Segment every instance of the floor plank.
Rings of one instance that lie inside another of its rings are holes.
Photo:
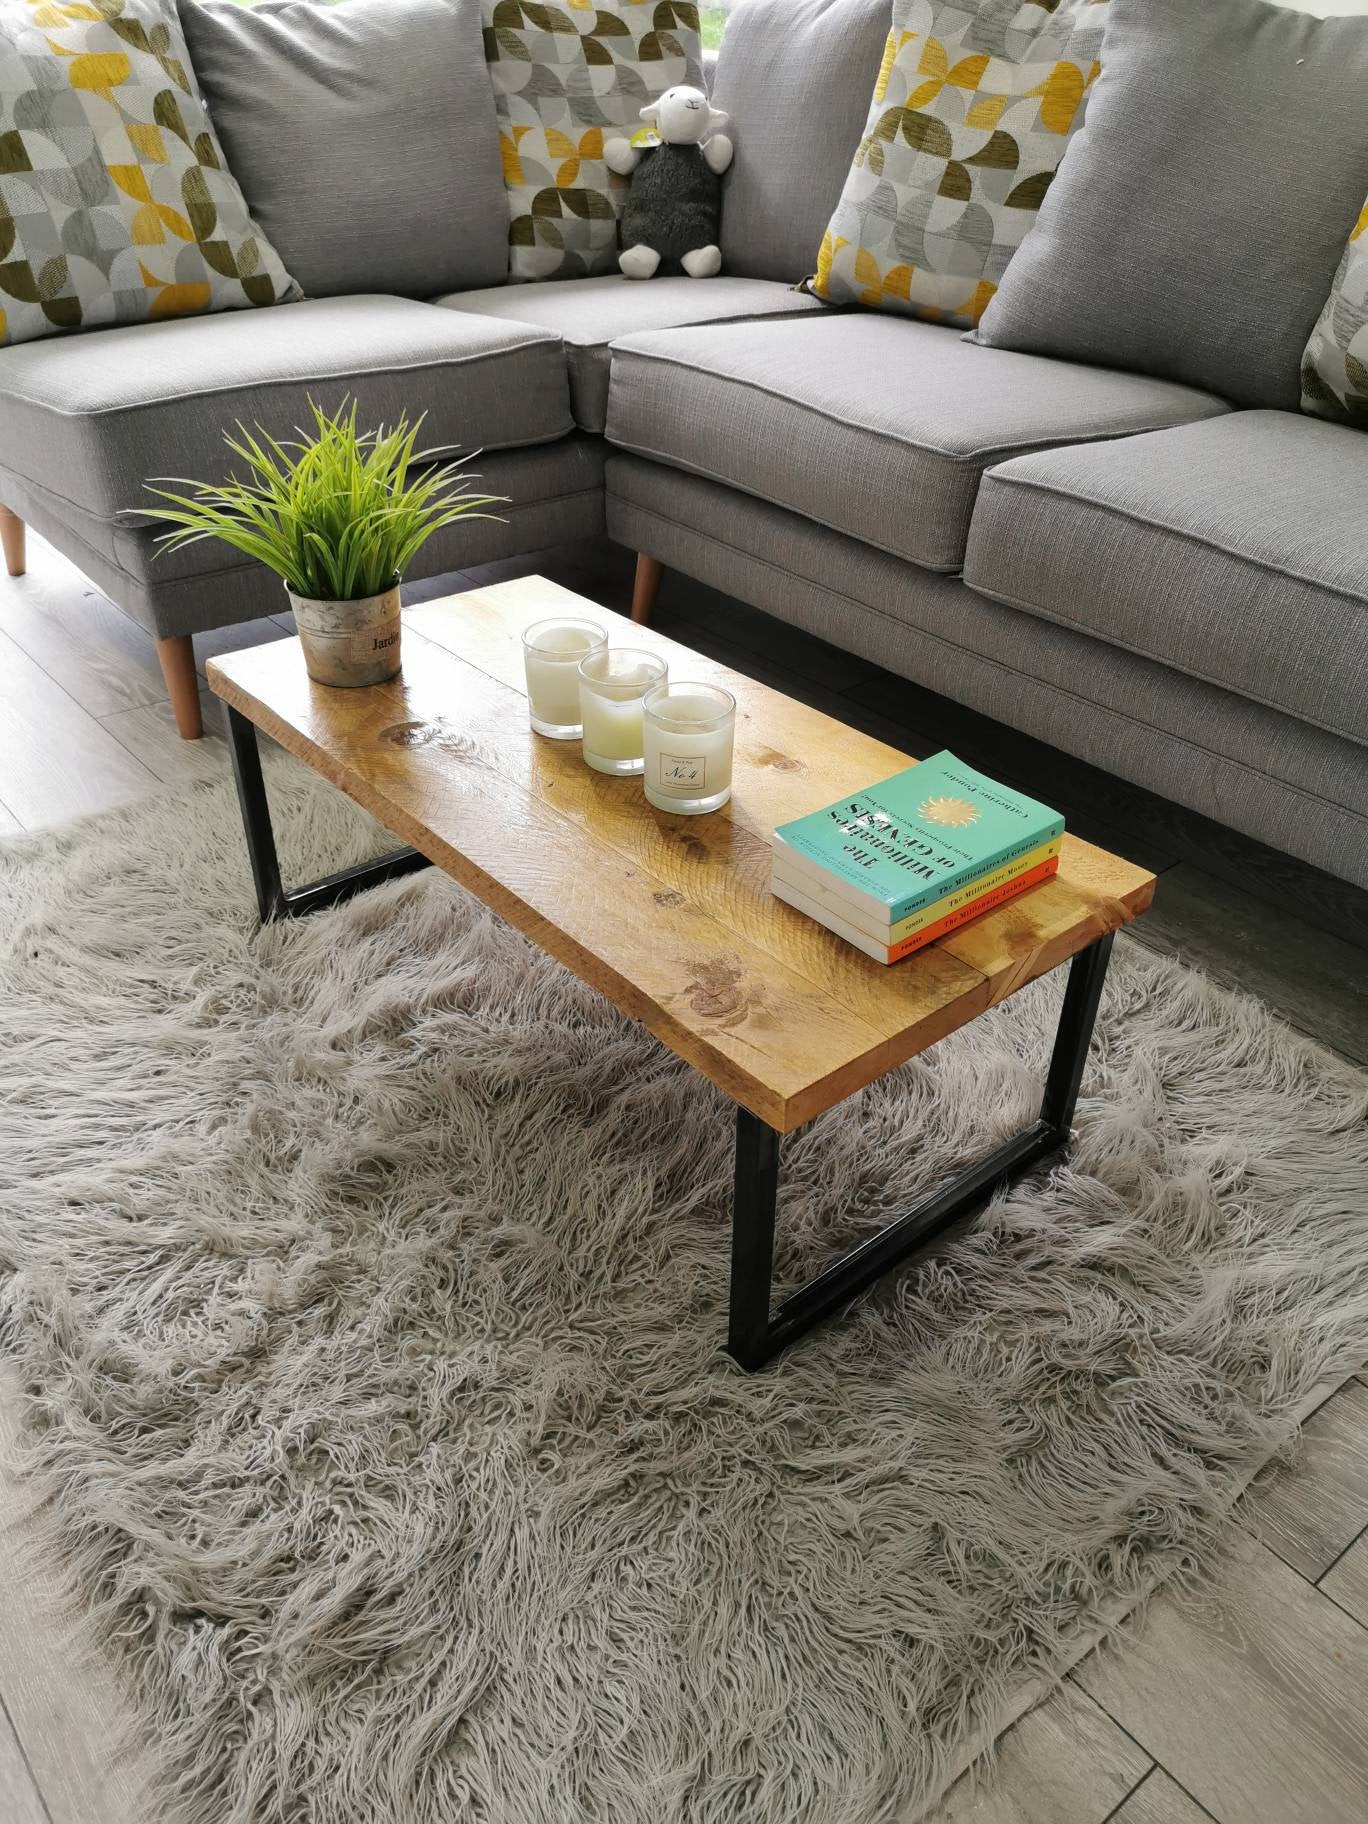
[[[1113,1815],[1107,1824],[1211,1824],[1211,1814],[1198,1805],[1162,1768],[1156,1768]]]
[[[1023,1716],[1002,1738],[990,1769],[976,1781],[970,1774],[956,1784],[941,1807],[926,1816],[923,1824],[1101,1824],[1152,1767],[1151,1759],[1084,1693],[1066,1683],[1043,1704]]]
[[[27,575],[7,583],[0,601],[0,628],[96,719],[155,701],[166,693],[152,636],[99,592],[55,549],[31,535]]]
[[[1281,1558],[1313,1583],[1319,1579],[1368,1525],[1368,1388],[1356,1379],[1347,1383],[1313,1415],[1304,1427],[1301,1453],[1294,1467],[1275,1469],[1250,1498],[1254,1530]]]
[[[2,803],[0,803],[0,835],[20,832],[23,828],[17,817]]]
[[[0,632],[0,793],[11,814],[27,829],[60,822],[125,802],[146,792],[154,776],[14,642]]]
[[[1229,1566],[1213,1591],[1200,1599],[1160,1595],[1137,1636],[1080,1663],[1073,1678],[1213,1815],[1224,1824],[1357,1824],[1368,1815],[1368,1632],[1262,1545],[1252,1545]]]
[[[110,1676],[74,1656],[66,1645],[55,1583],[11,1544],[30,1511],[30,1493],[12,1468],[17,1437],[16,1376],[0,1366],[0,1696],[24,1752],[28,1768],[46,1806],[44,1824],[145,1824],[132,1765],[115,1753],[125,1718]]]
[[[1358,1062],[1368,1065],[1368,972],[1361,949],[1342,938],[1304,923],[1295,904],[1274,907],[1244,894],[1233,893],[1229,885],[1188,862],[1165,872],[1139,937],[1149,945],[1204,970],[1218,980],[1261,998],[1288,1022]]]
[[[203,684],[199,691],[205,731],[203,738],[190,741],[180,739],[169,702],[165,697],[155,703],[104,718],[102,725],[164,784],[188,784],[227,776],[232,771],[228,746],[222,734],[222,709],[219,701]]]
[[[472,588],[537,574],[579,593],[613,610],[626,613],[630,602],[636,555],[604,539],[556,547],[470,568],[464,572]],[[425,591],[433,587],[429,582],[417,586]]]
[[[717,615],[695,615],[689,593],[662,587],[662,600],[652,618],[654,628],[710,658],[895,747],[919,756],[935,751],[936,743],[918,730],[854,701],[851,697],[831,687],[811,666],[801,671],[790,664],[789,628],[766,650],[736,643],[723,629],[723,618]]]
[[[774,618],[678,573],[666,572],[660,586],[655,615],[679,613],[701,628],[727,639],[734,647],[761,657],[777,656]],[[784,627],[781,656],[786,667],[839,693],[885,675],[873,663],[841,650],[797,627]]]
[[[258,619],[196,633],[193,637],[196,668],[203,677],[207,659],[289,637],[289,626],[279,624],[273,615],[265,614]]]
[[[1364,1532],[1322,1579],[1318,1587],[1368,1629],[1368,1532]]]
[[[6,1710],[0,1702],[0,1818],[7,1824],[48,1824],[48,1818],[19,1741]]]

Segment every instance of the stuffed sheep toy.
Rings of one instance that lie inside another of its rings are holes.
[[[733,148],[729,137],[717,130],[728,118],[711,107],[705,95],[693,87],[679,86],[667,90],[656,104],[641,109],[641,119],[659,135],[659,144],[640,147],[620,137],[606,141],[603,158],[612,171],[630,178],[630,187],[620,226],[620,269],[627,278],[649,279],[664,262],[676,262],[692,278],[715,276],[722,266],[718,240],[721,200],[721,176],[732,162]]]

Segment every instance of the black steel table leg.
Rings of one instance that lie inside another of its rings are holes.
[[[337,904],[365,889],[432,865],[426,856],[410,847],[344,870],[299,888],[287,889],[283,885],[261,765],[256,726],[225,703],[230,749],[260,917],[263,924],[289,917],[301,917]]]
[[[749,1111],[739,1107],[737,1113],[728,1351],[748,1370],[761,1364],[769,1354],[769,1310],[779,1157],[779,1134]]]
[[[285,915],[285,896],[266,794],[255,725],[237,711],[224,704],[235,779],[261,922],[266,923]]]
[[[1110,932],[1072,958],[1039,1119],[1058,1132],[1062,1144],[1067,1146],[1115,935]]]
[[[1113,941],[1108,933],[1072,959],[1039,1118],[1028,1128],[871,1237],[852,1248],[770,1311],[772,1266],[780,1136],[746,1109],[737,1109],[737,1124],[728,1351],[747,1371],[753,1371],[911,1253],[1051,1155],[1066,1149]]]

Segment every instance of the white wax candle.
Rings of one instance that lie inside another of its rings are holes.
[[[616,775],[640,774],[643,767],[643,699],[648,692],[661,684],[667,673],[665,661],[652,653],[625,648],[604,649],[588,655],[579,667],[583,757],[588,765],[599,772]]]
[[[532,714],[539,720],[555,727],[578,727],[580,720],[580,709],[577,665],[586,653],[602,643],[602,637],[596,638],[585,629],[569,624],[550,623],[538,632],[533,644],[525,646],[526,681]]]
[[[603,696],[587,685],[581,685],[581,699],[584,752],[603,759],[620,761],[640,759],[643,753],[643,716],[640,696],[620,702]]]
[[[683,687],[654,704],[654,716],[647,718],[645,729],[645,786],[651,799],[693,801],[704,799],[721,801],[731,789],[734,733],[734,721],[716,697],[706,694],[692,695]]]

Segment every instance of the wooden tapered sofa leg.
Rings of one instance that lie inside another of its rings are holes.
[[[645,624],[649,622],[656,594],[663,572],[664,565],[658,560],[643,553],[637,555],[631,612],[631,618],[635,623]]]
[[[26,567],[26,529],[24,521],[9,508],[0,505],[0,540],[2,544],[7,572],[12,577],[24,575]]]
[[[157,652],[179,735],[186,740],[201,738],[203,731],[201,705],[191,636],[187,634],[156,639]]]

